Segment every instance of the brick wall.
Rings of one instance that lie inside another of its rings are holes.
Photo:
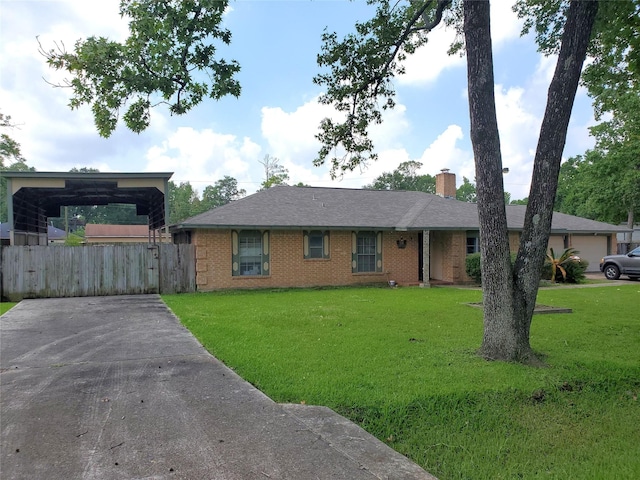
[[[383,232],[382,273],[353,274],[351,266],[352,231],[330,231],[330,259],[303,259],[303,233],[299,230],[271,230],[270,235],[270,275],[261,277],[232,276],[232,243],[230,230],[198,230],[193,232],[193,242],[196,246],[196,283],[199,291],[234,288],[258,288],[299,287],[385,283],[389,280],[395,280],[400,285],[418,284],[419,267],[418,260],[419,249],[417,232]],[[402,249],[398,248],[397,242],[401,237],[406,240],[406,247]]]

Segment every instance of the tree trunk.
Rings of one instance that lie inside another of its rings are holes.
[[[511,359],[521,348],[528,349],[528,339],[513,321],[516,317],[513,302],[513,277],[511,267],[505,204],[500,143],[495,104],[492,50],[490,28],[490,7],[488,1],[468,0],[464,2],[464,28],[467,63],[471,138],[475,160],[477,198],[480,229],[481,272],[483,289],[484,331],[481,354],[492,359]]]
[[[598,7],[598,2],[594,0],[571,1],[568,11],[555,72],[549,88],[546,108],[541,127],[534,163],[532,180],[522,236],[514,268],[516,313],[520,316],[517,322],[522,324],[528,336],[538,290],[539,281],[546,256],[561,162],[572,108]]]
[[[549,91],[548,100],[535,159],[531,189],[520,247],[513,272],[511,267],[506,217],[499,136],[495,108],[493,68],[490,26],[490,8],[488,0],[464,0],[464,30],[467,58],[471,137],[475,157],[478,209],[481,243],[484,315],[484,331],[481,353],[485,358],[510,361],[537,362],[529,343],[530,326],[550,232],[553,204],[557,187],[560,163],[566,137],[567,127],[590,34],[597,9],[597,1],[572,1],[567,16],[557,67]]]

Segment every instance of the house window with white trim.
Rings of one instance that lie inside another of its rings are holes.
[[[257,230],[248,230],[244,231],[232,231],[232,276],[262,276],[269,275],[269,231],[262,232]]]
[[[352,235],[352,269],[353,273],[382,272],[382,236],[381,232],[363,231],[361,232],[354,232]]]
[[[329,232],[316,230],[312,231],[303,231],[303,253],[305,259],[329,259]]]

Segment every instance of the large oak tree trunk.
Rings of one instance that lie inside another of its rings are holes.
[[[492,52],[490,28],[490,8],[488,0],[464,0],[464,31],[467,57],[471,136],[475,158],[478,206],[481,242],[484,318],[484,331],[481,353],[486,358],[503,360],[532,362],[536,360],[529,343],[530,326],[537,295],[539,281],[546,254],[562,152],[564,148],[568,124],[589,39],[597,11],[597,1],[587,0],[570,2],[557,65],[549,90],[547,106],[543,120],[534,163],[534,168],[524,228],[515,265],[511,268],[502,176],[502,164],[495,107]]]

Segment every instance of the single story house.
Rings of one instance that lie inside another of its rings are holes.
[[[160,232],[151,230],[148,225],[126,225],[104,224],[85,224],[85,243],[90,244],[146,243],[156,241],[160,242]],[[168,235],[164,233],[165,241],[169,241]]]
[[[476,204],[455,200],[455,174],[444,171],[436,176],[436,195],[419,192],[284,186],[273,187],[193,217],[170,227],[175,243],[191,243],[196,245],[196,284],[199,291],[236,288],[267,288],[366,284],[394,280],[400,285],[428,285],[432,283],[465,283],[471,280],[465,273],[465,256],[479,250],[479,224]],[[558,252],[569,246],[577,248],[590,265],[590,270],[597,270],[600,258],[615,249],[617,233],[620,227],[556,212],[554,216],[549,246]],[[508,224],[511,250],[517,250],[524,220],[526,206],[507,206]]]
[[[47,234],[46,238],[48,244],[64,244],[67,236],[66,232],[51,225],[47,225]],[[10,246],[10,224],[5,222],[6,223],[0,223],[0,245]]]

